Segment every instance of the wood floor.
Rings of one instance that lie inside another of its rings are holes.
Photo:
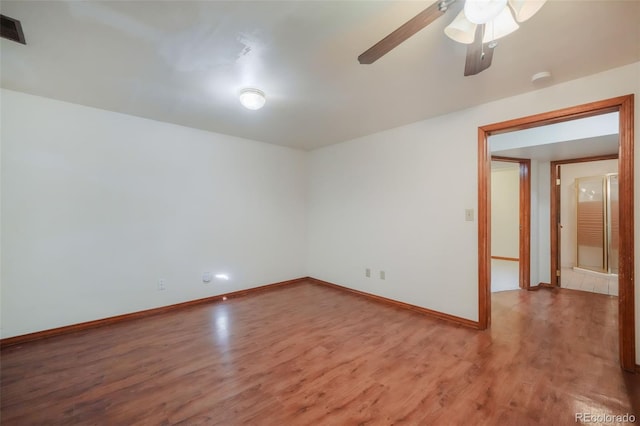
[[[512,291],[492,295],[493,327],[483,332],[465,328],[316,284],[302,283],[270,291],[3,349],[1,355],[1,419],[3,425],[133,425],[187,424],[192,425],[344,425],[352,424],[465,425],[575,425],[575,413],[624,415],[638,413],[640,377],[621,372],[617,362],[617,298],[568,290]]]

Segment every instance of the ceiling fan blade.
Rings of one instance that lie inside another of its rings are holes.
[[[464,74],[466,76],[476,75],[486,69],[491,65],[494,48],[488,46],[492,43],[482,43],[483,37],[483,29],[484,25],[477,25],[474,41],[472,44],[468,45],[467,52]]]
[[[406,40],[427,26],[445,13],[447,9],[454,1],[445,0],[438,1],[418,14],[363,53],[357,57],[360,64],[371,64],[380,58]]]

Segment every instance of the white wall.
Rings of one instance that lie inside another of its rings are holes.
[[[2,338],[122,314],[305,276],[306,272],[306,153],[295,150],[13,92],[2,89],[2,158]],[[200,275],[206,271],[230,274],[230,280],[203,284]],[[157,279],[166,279],[166,291],[157,291]]]
[[[491,169],[491,256],[519,258],[519,229],[520,225],[519,208],[519,190],[520,172],[518,163],[506,163],[512,165],[512,167],[495,169]]]
[[[561,267],[572,267],[576,266],[576,246],[577,242],[576,237],[576,192],[575,179],[581,177],[588,177],[601,175],[618,172],[618,160],[614,159],[582,163],[574,163],[561,165],[561,222],[562,226],[561,233]]]
[[[371,293],[459,316],[476,319],[477,290],[465,284],[477,282],[477,242],[476,221],[465,222],[465,209],[475,209],[476,204],[476,152],[466,148],[455,133],[466,129],[458,124],[455,114],[373,135],[357,140],[312,151],[310,162],[309,220],[309,272],[311,276]],[[372,278],[365,277],[365,268],[373,268]],[[379,279],[379,270],[386,271],[386,280]],[[472,136],[477,130],[471,128],[469,132]]]
[[[309,275],[364,291],[474,320],[478,319],[477,223],[465,221],[464,209],[477,207],[477,127],[484,125],[631,93],[640,94],[640,62],[518,96],[512,97],[313,151],[310,160],[309,213]],[[365,278],[365,267],[387,270],[387,279]],[[640,226],[636,226],[636,250],[640,249]],[[640,173],[636,173],[636,188],[640,188]],[[640,337],[640,315],[636,315],[638,323],[636,330]],[[640,218],[640,209],[636,209],[636,223]],[[636,170],[640,155],[636,149]],[[639,289],[636,293],[636,305],[640,299]],[[640,108],[636,108],[636,128]],[[636,262],[636,275],[640,269],[640,262]],[[538,253],[543,249],[540,241]]]

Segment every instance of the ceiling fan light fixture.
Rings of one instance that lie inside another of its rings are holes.
[[[483,39],[483,43],[487,43],[501,38],[516,31],[519,27],[508,8],[504,8],[496,18],[486,24]]]
[[[241,104],[246,108],[252,110],[257,110],[261,108],[265,105],[266,101],[266,97],[263,91],[253,88],[245,88],[240,91],[239,98]]]
[[[466,17],[463,9],[451,23],[444,30],[445,34],[454,41],[465,44],[471,44],[474,42],[476,27],[477,25],[469,21]]]
[[[505,8],[507,4],[507,0],[466,0],[464,7],[465,17],[471,22],[477,24],[485,24],[491,21],[499,15]]]
[[[508,0],[509,5],[513,11],[515,18],[518,22],[523,22],[529,19],[539,11],[541,7],[545,4],[546,0]]]

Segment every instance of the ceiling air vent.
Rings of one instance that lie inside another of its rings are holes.
[[[1,28],[0,36],[17,42],[22,44],[26,44],[24,35],[20,21],[0,14]]]

